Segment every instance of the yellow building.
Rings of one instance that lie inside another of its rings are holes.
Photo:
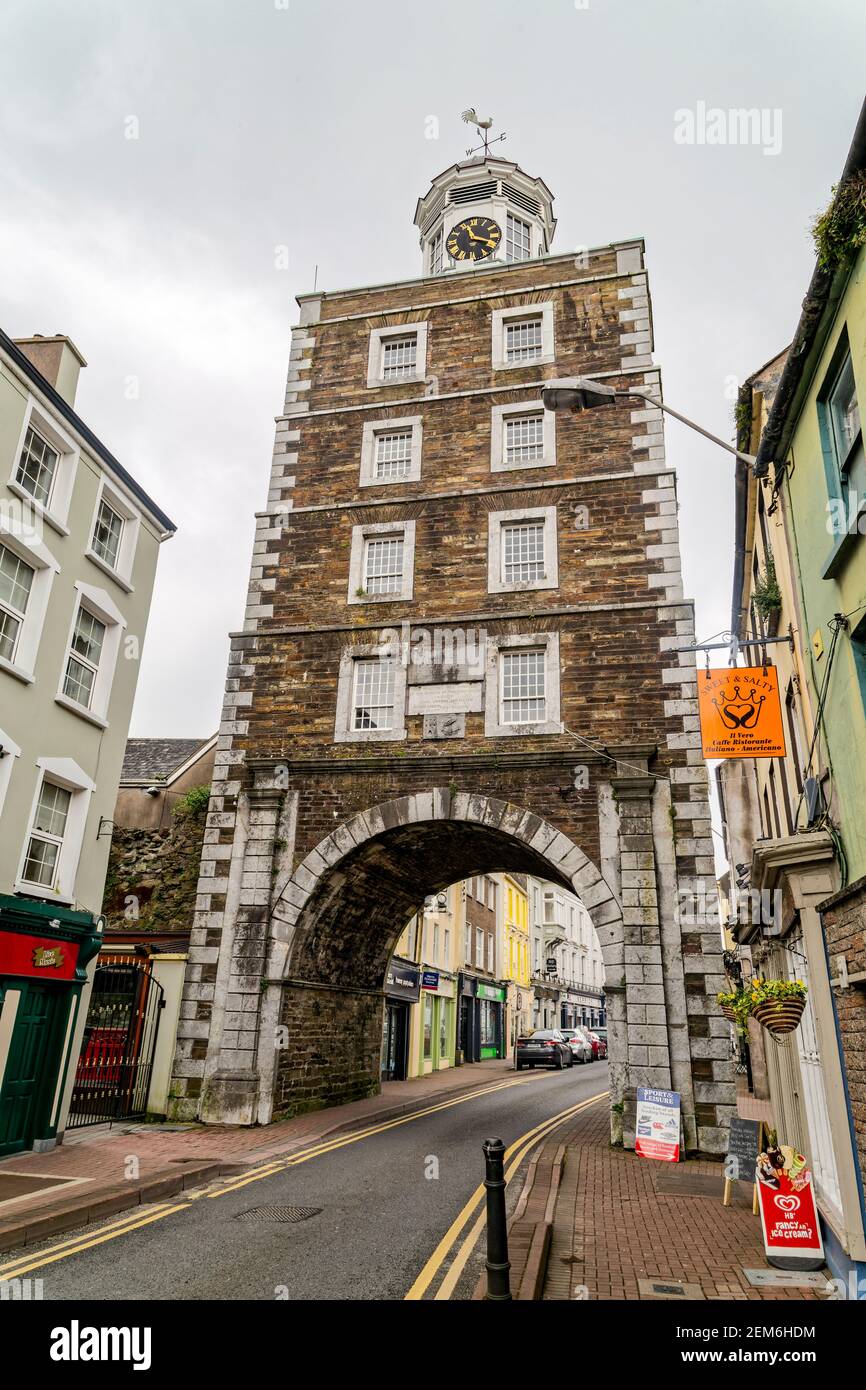
[[[503,898],[503,910],[501,919],[502,947],[500,957],[502,964],[502,979],[507,982],[506,1013],[506,1040],[507,1054],[511,1054],[518,1033],[532,1028],[531,955],[527,882],[525,876],[517,874],[503,874],[502,878]]]

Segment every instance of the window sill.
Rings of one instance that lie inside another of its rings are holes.
[[[394,487],[403,484],[421,481],[420,469],[396,478],[380,478],[362,475],[359,479],[360,488],[371,487]]]
[[[504,593],[508,594],[538,592],[549,591],[558,587],[558,577],[546,577],[536,581],[520,581],[510,584],[492,582],[488,588],[488,594]]]
[[[366,595],[358,596],[353,594],[348,597],[348,603],[356,605],[365,604],[398,603],[404,603],[413,601],[413,595],[404,593],[390,593],[388,594]]]
[[[69,527],[55,515],[48,510],[13,478],[7,485],[10,491],[34,510],[38,517],[46,522],[62,537],[68,537],[70,533]]]
[[[405,727],[403,728],[384,731],[359,731],[355,730],[337,731],[334,738],[335,743],[372,743],[404,741],[407,736]]]
[[[18,680],[25,684],[32,684],[35,680],[34,674],[23,669],[4,657],[0,657],[0,670],[4,671]]]
[[[511,462],[503,460],[492,464],[491,472],[512,472],[527,471],[539,468],[556,467],[556,458],[541,458]]]
[[[539,723],[493,725],[485,730],[485,737],[527,737],[563,733],[562,724],[550,721],[537,722]]]
[[[553,364],[556,360],[555,354],[545,354],[533,358],[513,361],[509,362],[498,358],[492,362],[492,370],[496,372],[503,371],[512,371],[524,368],[529,368]]]
[[[95,553],[91,548],[84,551],[86,557],[98,568],[118,585],[125,593],[130,594],[134,593],[134,586],[123,576]]]
[[[55,902],[59,905],[72,906],[74,902],[74,897],[58,891],[48,889],[43,885],[36,885],[17,879],[13,886],[13,892],[20,895],[39,899],[49,902]]]
[[[426,375],[421,375],[405,376],[397,378],[368,378],[366,382],[366,387],[370,390],[403,386],[410,385],[423,385],[426,380]]]
[[[65,709],[97,727],[104,730],[109,727],[106,719],[60,692],[55,698],[55,702]]]

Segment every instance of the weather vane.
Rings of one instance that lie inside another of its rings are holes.
[[[486,158],[490,145],[505,140],[507,136],[505,132],[491,139],[489,135],[489,131],[493,124],[492,116],[485,120],[478,117],[474,108],[469,108],[461,113],[462,119],[465,123],[475,125],[482,137],[484,144],[467,150],[465,155],[470,156],[483,149]]]

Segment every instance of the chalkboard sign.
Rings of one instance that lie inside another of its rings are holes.
[[[725,1174],[728,1179],[754,1182],[760,1143],[761,1122],[757,1120],[749,1120],[734,1116],[730,1121],[730,1132],[725,1167]]]

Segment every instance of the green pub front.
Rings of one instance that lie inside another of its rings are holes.
[[[46,1149],[54,1146],[62,1113],[64,1091],[72,1062],[71,1051],[88,962],[98,953],[102,932],[92,915],[0,894],[0,1157],[28,1149]]]

